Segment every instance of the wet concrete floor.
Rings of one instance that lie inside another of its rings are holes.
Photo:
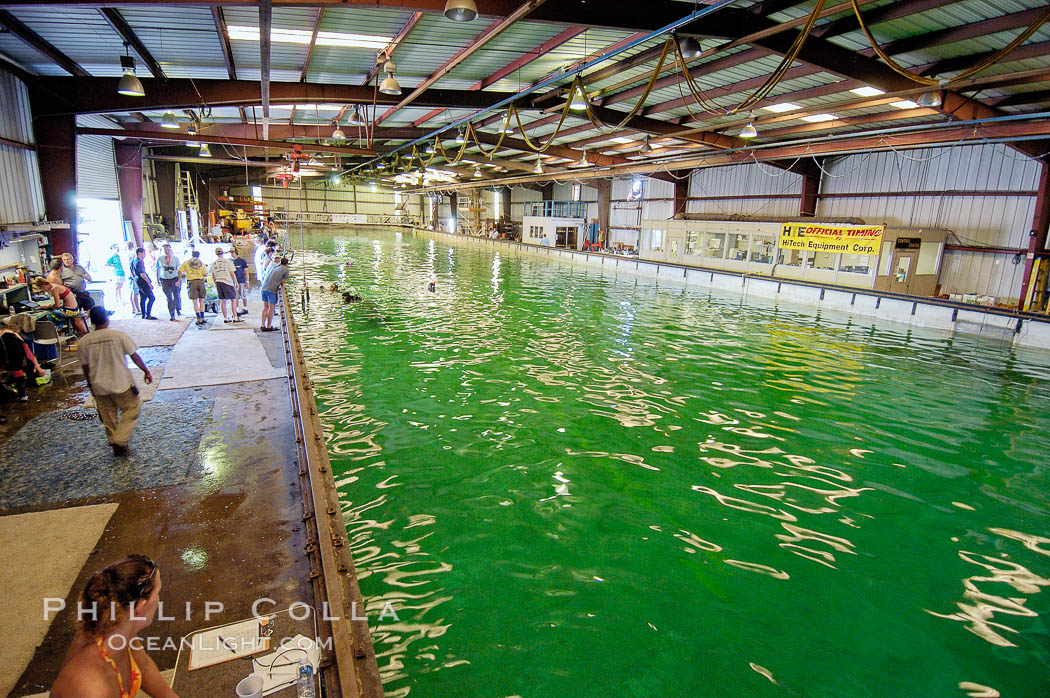
[[[186,482],[154,489],[116,492],[100,497],[63,502],[59,507],[111,502],[119,505],[66,597],[66,610],[58,613],[11,695],[24,696],[47,690],[57,673],[75,631],[74,606],[89,576],[104,565],[137,551],[155,558],[164,576],[162,597],[173,620],[154,623],[146,635],[177,640],[195,630],[250,617],[254,600],[263,596],[275,600],[277,610],[299,600],[313,605],[314,594],[310,583],[294,435],[286,378],[159,391],[155,400],[188,401],[191,397],[212,399],[213,405],[197,448],[194,465]],[[77,366],[65,369],[50,386],[30,390],[30,402],[0,405],[9,422],[0,426],[0,446],[37,414],[82,405],[88,393]],[[280,333],[257,333],[273,366],[285,365]],[[174,668],[177,654],[173,648],[149,652],[161,670]],[[222,603],[225,610],[205,620],[205,601]],[[57,507],[31,505],[1,512],[0,516]],[[0,552],[0,565],[23,565],[25,560],[3,560]],[[215,695],[232,694],[232,687],[216,686]],[[236,360],[230,360],[231,380],[236,380]]]

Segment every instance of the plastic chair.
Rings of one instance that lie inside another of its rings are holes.
[[[87,291],[96,306],[104,306],[104,292],[100,290],[92,289]]]
[[[62,361],[63,353],[63,345],[68,338],[60,335],[55,324],[48,320],[41,320],[36,322],[36,326],[33,336],[34,343],[45,345],[55,345],[58,351],[58,358],[56,366],[59,370],[65,366]],[[76,362],[70,362],[71,365]]]

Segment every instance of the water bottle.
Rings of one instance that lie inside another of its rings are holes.
[[[314,698],[313,672],[313,668],[306,657],[299,659],[299,673],[297,683],[297,698]]]

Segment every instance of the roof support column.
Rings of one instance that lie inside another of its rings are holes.
[[[607,178],[603,178],[596,181],[597,197],[597,205],[599,236],[599,242],[603,234],[607,236],[609,229],[611,217],[612,180]]]
[[[511,194],[512,190],[508,187],[505,187],[500,190],[500,219],[511,220],[511,215],[512,198]]]
[[[674,202],[673,217],[678,218],[687,212],[687,205],[689,193],[690,178],[691,170],[680,170],[673,172],[674,196]]]
[[[143,238],[143,222],[142,201],[143,197],[142,172],[142,146],[115,141],[114,145],[119,193],[123,219],[131,222],[137,247],[141,246]]]
[[[1021,309],[1027,309],[1030,279],[1036,256],[1047,257],[1046,249],[1048,232],[1050,225],[1050,163],[1043,161],[1041,165],[1041,172],[1037,194],[1033,224],[1029,235],[1028,246],[1019,299],[1019,305]]]
[[[450,215],[452,222],[452,228],[451,232],[459,233],[458,206],[458,192],[451,192],[449,196]]]
[[[67,221],[71,227],[65,230],[51,230],[50,237],[53,254],[71,253],[77,255],[77,224],[76,133],[75,114],[39,117],[34,120],[34,129],[37,142],[39,169],[47,218],[51,221]]]
[[[802,181],[800,203],[799,216],[804,217],[815,217],[820,190],[821,178],[821,171],[819,167],[813,166],[808,166],[802,174]]]

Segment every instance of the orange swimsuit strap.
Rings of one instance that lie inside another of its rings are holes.
[[[130,672],[131,686],[129,691],[125,692],[120,671],[115,662],[110,656],[104,646],[102,638],[96,639],[96,645],[103,660],[111,666],[116,674],[118,685],[121,692],[121,698],[134,698],[138,693],[141,686],[141,674],[130,650],[128,654],[130,663]]]

